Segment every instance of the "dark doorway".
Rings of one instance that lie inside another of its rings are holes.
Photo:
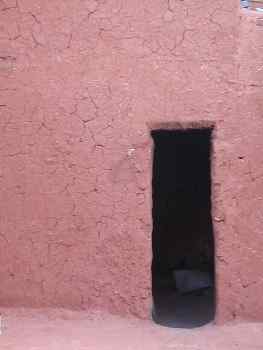
[[[200,129],[174,130],[155,130],[151,132],[154,143],[153,176],[152,184],[153,196],[153,208],[152,212],[153,220],[152,248],[153,252],[152,271],[153,317],[157,323],[174,327],[198,327],[213,320],[215,307],[214,258],[214,244],[211,211],[211,148],[212,128],[201,128]]]

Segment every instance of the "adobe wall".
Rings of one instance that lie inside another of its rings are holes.
[[[0,5],[0,151],[1,162],[0,181],[1,186],[0,199],[0,305],[51,306],[103,308],[115,313],[149,317],[151,301],[151,146],[150,129],[160,125],[168,127],[174,123],[187,123],[204,121],[215,124],[213,168],[213,212],[216,244],[217,288],[217,321],[222,322],[234,318],[263,319],[263,302],[260,296],[263,288],[262,265],[263,184],[262,179],[263,120],[262,116],[263,106],[262,26],[256,15],[240,10],[238,0],[206,0],[198,2],[190,0],[112,0],[84,1],[1,0]]]

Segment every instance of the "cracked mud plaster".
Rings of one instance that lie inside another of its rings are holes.
[[[0,305],[57,306],[77,308],[102,308],[118,314],[131,314],[149,318],[151,301],[151,143],[149,125],[169,125],[205,121],[215,124],[213,152],[213,210],[216,247],[217,301],[217,321],[222,322],[234,318],[263,319],[263,302],[261,296],[263,285],[261,270],[262,263],[263,185],[262,143],[263,109],[262,26],[258,25],[260,19],[239,9],[239,0],[217,1],[139,0],[132,1],[112,0],[83,1],[0,0],[0,182],[1,186],[0,251]]]

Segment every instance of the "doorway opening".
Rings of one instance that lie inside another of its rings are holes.
[[[153,255],[152,268],[153,320],[165,326],[191,328],[203,325],[213,320],[215,311],[214,243],[212,219],[211,214],[211,158],[212,128],[197,128],[199,129],[155,130],[151,132],[154,143],[153,172],[152,183],[153,205],[152,214],[153,220],[152,249]]]

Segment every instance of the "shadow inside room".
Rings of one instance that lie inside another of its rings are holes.
[[[211,147],[212,129],[205,128],[201,129],[173,130],[155,130],[151,132],[154,143],[153,175],[152,182],[153,206],[152,212],[153,220],[152,247],[153,254],[152,269],[153,317],[155,322],[164,326],[190,328],[201,326],[208,323],[214,319],[215,308],[214,243],[211,213]]]

